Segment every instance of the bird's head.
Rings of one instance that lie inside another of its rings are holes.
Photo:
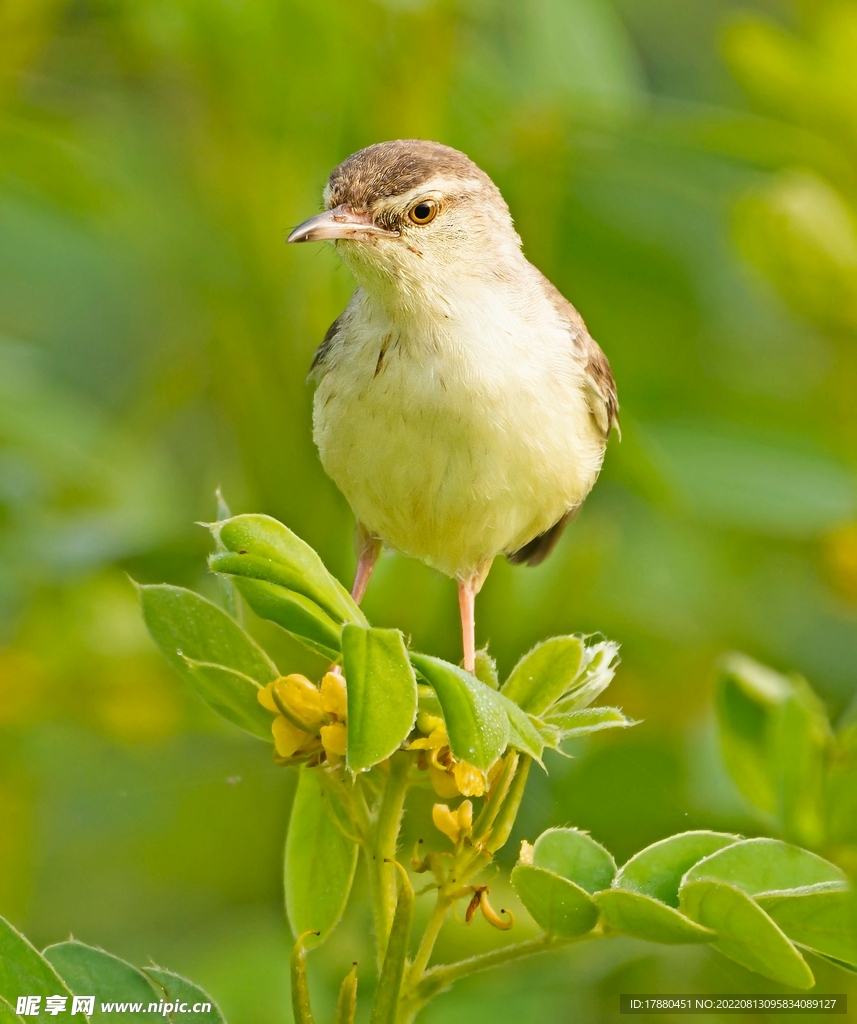
[[[489,177],[463,153],[439,143],[419,140],[399,140],[373,145],[350,156],[333,171],[324,192],[325,211],[299,225],[288,237],[289,242],[331,240],[360,283],[369,288],[421,290],[431,282],[442,288],[450,281],[472,274],[490,276],[509,260],[520,256],[520,240],[503,197]]]

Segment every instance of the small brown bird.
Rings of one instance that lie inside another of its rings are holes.
[[[333,171],[324,193],[325,210],[291,232],[288,242],[331,240],[359,284],[344,312],[332,324],[314,358],[310,376],[317,384],[314,402],[314,436],[324,468],[348,499],[358,522],[359,562],[352,595],[360,601],[383,543],[430,564],[458,581],[465,669],[474,670],[475,643],[474,602],[495,557],[503,552],[513,563],[540,564],[595,483],[619,408],[610,365],[574,307],[524,256],[507,204],[490,178],[463,153],[433,141],[401,140],[373,145],[350,156]]]

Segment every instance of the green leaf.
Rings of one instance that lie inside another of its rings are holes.
[[[0,917],[0,998],[4,999],[14,1008],[17,1004],[17,998],[22,995],[31,995],[45,997],[52,995],[71,995],[69,989],[51,965],[32,945],[26,938],[4,919]]]
[[[335,622],[315,603],[302,595],[271,583],[248,578],[236,577],[236,584],[239,591],[256,614],[277,623],[307,648],[331,660],[338,658],[341,642],[341,626]]]
[[[499,680],[496,661],[488,653],[487,648],[483,648],[475,652],[475,660],[474,673],[479,680],[495,691],[499,689]]]
[[[575,883],[590,894],[610,887],[616,872],[616,864],[611,854],[586,833],[572,828],[552,828],[542,833],[535,842],[533,849],[533,866],[551,871]]]
[[[553,706],[550,713],[567,713],[587,707],[608,687],[614,676],[619,660],[619,645],[611,641],[599,641],[585,646],[580,670],[560,701]]]
[[[188,669],[187,659],[202,663],[219,665],[233,669],[263,685],[279,677],[279,672],[269,657],[235,620],[215,604],[185,588],[163,584],[138,586],[144,618],[152,638],[176,670],[193,685],[194,681]]]
[[[528,713],[539,715],[559,698],[571,685],[580,670],[584,656],[584,643],[580,636],[562,636],[549,639],[538,644],[515,665],[501,692]]]
[[[820,843],[825,839],[825,825],[822,815],[826,754],[832,735],[824,708],[805,680],[798,676],[783,676],[743,655],[734,654],[725,659],[716,694],[719,735],[724,760],[736,784],[745,797],[763,812],[776,816],[786,834],[809,846]]]
[[[417,712],[417,683],[401,633],[396,630],[368,628],[345,624],[342,635],[343,664],[347,687],[348,717],[347,767],[354,772],[369,768],[390,756],[401,744],[413,728]]]
[[[298,785],[292,809],[286,843],[285,862],[285,889],[287,913],[294,935],[299,936],[308,931],[317,931],[321,935],[310,944],[322,943],[339,921],[344,911],[353,881],[358,851],[356,844],[344,834],[338,823],[337,810],[330,807],[330,795],[318,776],[324,769],[303,767],[300,772]]]
[[[717,933],[712,946],[737,963],[770,979],[803,990],[811,988],[814,984],[814,977],[809,967],[789,940],[771,919],[752,899],[739,889],[719,881],[702,880],[683,883],[681,890],[681,909],[687,916]]]
[[[24,1024],[24,1020],[16,1014],[12,1005],[0,995],[0,1024]]]
[[[506,748],[509,738],[509,718],[495,692],[463,669],[436,658],[411,651],[410,658],[413,665],[435,690],[442,707],[451,751],[455,757],[483,770],[489,768]]]
[[[723,848],[739,841],[740,837],[729,834],[709,831],[692,831],[673,836],[652,845],[637,853],[621,868],[614,883],[615,887],[647,895],[672,907],[679,907],[679,887],[683,876],[697,862]]]
[[[857,896],[851,891],[835,890],[802,892],[798,890],[792,893],[756,897],[756,902],[772,918],[791,940],[829,957],[857,966]]]
[[[245,514],[211,525],[212,534],[226,553],[212,557],[212,568],[216,571],[272,583],[303,596],[322,608],[334,622],[341,624],[345,622],[368,625],[365,616],[339,581],[329,573],[317,553],[285,526],[269,516],[254,514]]]
[[[187,979],[166,969],[158,967],[146,967],[141,970],[155,987],[162,989],[165,1002],[179,1003],[187,1003],[189,1012],[193,1012],[196,1018],[216,1024],[225,1024],[225,1020],[220,1009],[211,996],[198,986]],[[209,1011],[191,1010],[194,1006],[207,1003],[210,1007]]]
[[[631,727],[637,723],[629,719],[619,709],[608,707],[590,708],[547,715],[544,719],[545,724],[559,730],[563,740],[582,736],[594,732],[606,729]]]
[[[714,937],[713,932],[683,915],[676,909],[641,893],[614,888],[596,894],[595,898],[606,922],[614,929],[637,938],[664,944],[679,944],[708,942]]]
[[[151,1003],[160,1003],[161,994],[139,970],[117,957],[102,950],[73,940],[46,947],[44,955],[61,975],[75,995],[96,995],[96,1001],[92,1021],[113,1019],[113,1014],[101,1012],[100,1003],[142,1003],[142,1011],[130,1011],[122,1014],[122,1019],[141,1024],[151,1020],[151,1015],[146,1012]]]
[[[598,919],[598,908],[590,895],[578,885],[550,871],[530,865],[519,864],[512,870],[511,881],[518,895],[531,916],[548,934],[571,938],[586,934],[594,927]]]
[[[274,717],[260,705],[257,696],[262,688],[256,682],[240,672],[224,666],[196,661],[186,657],[185,662],[192,685],[198,694],[214,711],[233,724],[259,738],[272,742],[271,726]]]
[[[502,694],[498,694],[497,698],[505,709],[509,720],[509,746],[526,753],[541,764],[541,758],[545,744],[539,731],[530,718],[519,706]]]
[[[399,875],[397,905],[377,986],[369,1024],[395,1024],[399,1007],[399,1000],[407,958],[408,948],[415,907],[415,894],[406,873],[398,863]]]
[[[354,1024],[356,1013],[357,991],[358,980],[357,975],[357,967],[355,963],[342,982],[339,993],[334,1024]]]
[[[815,854],[775,839],[757,838],[732,844],[700,861],[686,872],[685,881],[700,879],[717,879],[739,888],[750,896],[803,888],[827,883],[838,888],[847,886],[847,878],[839,868]]]

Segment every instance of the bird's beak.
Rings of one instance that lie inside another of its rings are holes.
[[[358,240],[374,236],[398,237],[398,232],[385,229],[375,224],[371,215],[366,212],[356,212],[343,204],[306,220],[292,231],[286,241],[290,243],[340,239],[351,239]]]

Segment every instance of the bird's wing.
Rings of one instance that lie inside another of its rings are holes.
[[[317,382],[323,377],[326,369],[325,361],[336,340],[337,335],[341,329],[347,310],[335,319],[328,329],[321,344],[314,355],[307,379]]]
[[[607,438],[614,427],[619,432],[619,406],[616,385],[608,359],[597,343],[590,335],[583,319],[577,310],[547,278],[541,275],[544,288],[548,297],[556,310],[568,326],[571,344],[571,354],[581,365],[584,371],[584,390],[592,417],[601,433]]]

